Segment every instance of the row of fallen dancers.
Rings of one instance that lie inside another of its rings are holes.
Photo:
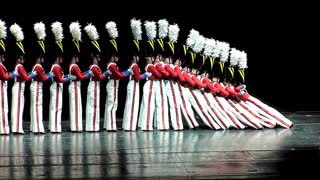
[[[63,27],[61,22],[52,22],[51,27],[51,34],[54,40],[50,49],[45,48],[46,27],[43,22],[34,23],[34,30],[38,40],[30,50],[34,56],[34,65],[31,72],[27,74],[23,65],[26,60],[25,49],[22,42],[24,38],[22,28],[16,23],[10,26],[10,31],[16,40],[14,47],[16,55],[16,65],[13,71],[9,72],[3,64],[6,58],[5,40],[7,34],[5,21],[0,21],[1,58],[0,71],[0,134],[24,134],[23,119],[25,81],[30,81],[30,114],[31,118],[30,131],[39,134],[46,132],[43,123],[43,82],[51,80],[48,131],[54,133],[61,133],[61,116],[63,100],[63,85],[68,82],[69,100],[70,128],[71,132],[92,131],[100,131],[100,81],[107,79],[106,90],[106,97],[103,121],[103,129],[109,131],[117,131],[116,118],[116,113],[118,105],[118,97],[119,79],[129,78],[122,124],[123,130],[130,131],[142,130],[146,131],[159,130],[182,130],[187,127],[191,129],[199,127],[199,123],[204,125],[213,130],[238,129],[252,128],[256,129],[271,128],[278,126],[286,128],[292,127],[293,123],[278,111],[252,96],[247,92],[245,84],[245,70],[247,66],[247,56],[245,52],[230,47],[228,43],[205,37],[195,30],[191,28],[184,44],[177,42],[180,30],[178,24],[170,24],[165,18],[157,21],[146,21],[142,24],[140,19],[133,18],[130,22],[132,33],[132,38],[127,44],[132,62],[127,70],[120,71],[118,65],[121,50],[117,40],[118,34],[116,22],[107,22],[105,26],[109,36],[105,38],[100,37],[96,27],[92,24],[87,24],[84,29],[88,41],[81,41],[81,26],[79,22],[72,22],[69,27],[72,40],[64,41]],[[82,73],[78,65],[81,55],[80,50],[85,43],[92,64],[87,71]],[[87,91],[85,117],[82,118],[81,81],[89,80]],[[10,78],[15,80],[12,88],[11,119],[9,124],[8,115],[7,82]],[[51,70],[47,74],[41,64],[48,58],[48,53],[53,60]],[[60,65],[65,59],[69,60],[69,73],[65,75]],[[139,88],[142,79],[144,83],[141,103]],[[106,63],[107,67],[105,71],[100,70],[99,63]],[[63,44],[71,41],[71,49],[64,49]],[[143,61],[144,68],[139,69]],[[143,25],[145,30],[143,35]],[[102,39],[106,40],[98,42]]]

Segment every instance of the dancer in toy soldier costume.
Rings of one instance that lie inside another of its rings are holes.
[[[81,81],[89,78],[91,72],[89,71],[82,73],[78,65],[76,64],[79,62],[80,50],[81,33],[80,24],[77,22],[72,22],[69,27],[73,40],[73,45],[71,49],[71,61],[69,67],[69,75],[72,75],[76,77],[76,79],[71,81],[68,88],[69,92],[69,101],[70,123],[70,127],[71,131],[76,132],[81,132],[83,128],[82,121],[83,121],[82,114],[82,108],[81,87]]]
[[[30,124],[30,130],[34,133],[43,133],[45,132],[43,124],[43,82],[46,81],[52,77],[52,73],[49,73],[46,75],[41,63],[43,63],[45,57],[44,56],[46,52],[45,45],[44,41],[46,36],[45,27],[45,25],[41,22],[39,23],[35,23],[34,25],[34,29],[38,39],[38,41],[36,41],[34,52],[36,61],[35,60],[35,64],[33,67],[32,71],[36,72],[37,75],[35,77],[32,81],[30,87],[30,117],[31,115]]]
[[[89,37],[91,41],[90,44],[90,54],[92,62],[89,69],[92,73],[92,78],[91,76],[90,81],[87,90],[86,117],[86,121],[85,130],[88,131],[99,131],[100,127],[100,81],[104,79],[108,75],[107,72],[102,73],[102,72],[98,64],[100,61],[101,48],[98,42],[99,38],[99,35],[97,31],[95,26],[91,24],[88,24],[84,29]]]
[[[131,22],[131,27],[132,31],[133,39],[130,44],[130,53],[132,56],[130,68],[131,70],[132,68],[133,74],[129,77],[129,81],[127,87],[127,92],[126,101],[123,118],[123,124],[122,126],[124,130],[133,131],[135,131],[137,126],[138,115],[139,109],[139,100],[140,92],[139,82],[140,80],[151,76],[151,73],[147,72],[141,75],[139,66],[138,65],[141,55],[141,43],[142,35],[141,22],[140,20],[132,19]]]
[[[111,39],[108,42],[107,48],[108,47],[107,53],[109,53],[108,58],[109,58],[107,68],[108,72],[110,72],[109,81],[107,84],[106,90],[107,92],[107,96],[105,105],[104,118],[104,128],[109,131],[115,131],[117,130],[116,121],[116,113],[118,105],[118,95],[119,79],[121,79],[130,75],[132,71],[128,70],[124,71],[125,72],[120,72],[116,63],[118,62],[119,56],[119,52],[118,45],[116,39],[118,37],[118,33],[116,25],[114,22],[111,21],[106,24],[106,28]]]
[[[51,26],[51,30],[54,35],[55,39],[55,42],[53,48],[53,54],[52,54],[55,59],[51,68],[50,72],[53,74],[52,83],[50,87],[50,94],[49,117],[49,128],[50,132],[61,132],[61,120],[63,93],[63,83],[68,82],[72,79],[74,79],[77,77],[73,76],[64,76],[64,73],[60,65],[63,61],[64,50],[62,41],[64,37],[63,35],[63,31],[62,24],[59,22],[54,22]]]
[[[6,59],[6,48],[4,39],[7,37],[7,28],[5,22],[0,20],[0,134],[9,134],[10,132],[9,124],[8,119],[8,108],[7,89],[7,80],[11,79],[16,77],[16,75],[13,71],[9,73],[3,63]]]
[[[24,35],[20,26],[16,24],[14,24],[10,26],[10,32],[15,36],[16,40],[16,56],[17,56],[15,68],[15,72],[17,75],[14,84],[12,88],[12,96],[11,117],[11,122],[12,132],[15,133],[24,133],[23,126],[23,114],[25,97],[24,96],[25,85],[25,81],[29,81],[37,75],[33,72],[29,74],[27,74],[23,66],[25,59],[24,57],[25,53],[22,41],[24,39]]]

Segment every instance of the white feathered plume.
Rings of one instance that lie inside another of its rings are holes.
[[[241,53],[239,61],[238,60],[238,65],[240,69],[244,69],[248,67],[247,64],[247,54],[243,51],[239,52]]]
[[[169,28],[169,38],[170,42],[172,42],[176,43],[178,38],[180,29],[179,28],[177,24],[173,24],[175,25],[170,25]]]
[[[233,67],[237,65],[241,57],[241,51],[238,50],[234,48],[231,48],[230,53],[230,66],[231,66]]]
[[[24,39],[24,35],[22,31],[22,29],[19,25],[15,23],[16,24],[11,25],[10,27],[10,31],[15,37],[18,42],[23,40]]]
[[[193,29],[191,29],[187,39],[186,42],[186,43],[189,48],[193,48],[194,45],[197,39],[200,35],[199,32]]]
[[[201,53],[205,45],[206,40],[205,39],[201,34],[200,36],[197,37],[199,38],[197,38],[193,47],[193,51],[197,53]]]
[[[39,23],[35,23],[34,26],[34,30],[36,34],[38,39],[40,40],[44,40],[46,36],[45,28],[45,24],[41,22],[37,22]]]
[[[154,40],[154,38],[156,38],[157,31],[156,30],[156,23],[153,21],[145,21],[144,25],[146,30],[146,34],[148,38],[148,40]]]
[[[63,37],[64,38],[63,34],[63,30],[62,25],[61,23],[57,21],[57,22],[52,23],[51,26],[52,33],[54,34],[56,42],[57,41],[62,41]]]
[[[158,29],[158,36],[160,39],[164,39],[165,38],[168,36],[168,30],[169,24],[167,20],[166,19],[162,19],[158,21],[159,28]]]
[[[80,26],[79,22],[73,22],[69,25],[69,29],[71,34],[73,38],[73,40],[77,41],[77,42],[81,41],[81,34],[82,36],[81,31],[81,24]]]
[[[204,53],[203,51],[204,55],[208,56],[212,56],[214,49],[215,47],[216,49],[216,41],[213,39],[206,39]]]
[[[105,26],[109,34],[112,39],[116,39],[118,37],[118,33],[116,25],[116,23],[112,21],[109,22],[105,24],[107,25]]]
[[[7,30],[6,23],[0,19],[0,39],[6,39],[7,35]]]
[[[140,20],[132,19],[131,20],[131,24],[130,24],[133,36],[134,39],[137,40],[141,40],[142,38],[142,29],[141,24],[142,24]]]
[[[230,47],[228,43],[224,42],[217,41],[217,45],[219,49],[220,58],[220,62],[224,62],[223,63],[227,61],[229,56],[229,51]]]
[[[95,26],[90,23],[90,24],[87,25],[84,29],[87,34],[92,41],[95,41],[99,39],[99,35]]]

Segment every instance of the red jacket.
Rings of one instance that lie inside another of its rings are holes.
[[[206,85],[206,88],[205,88],[207,92],[218,93],[219,90],[215,87],[213,85],[209,78],[205,77],[204,76],[201,80],[202,83]]]
[[[124,73],[120,72],[118,66],[114,63],[110,63],[107,68],[107,69],[111,71],[112,74],[108,77],[111,79],[121,79],[125,77]]]
[[[53,77],[53,81],[55,81],[59,83],[64,83],[65,81],[64,76],[63,78],[64,74],[62,68],[61,69],[60,65],[54,64],[51,69],[51,71],[54,75]]]
[[[192,80],[190,76],[187,72],[183,71],[182,74],[185,79],[185,83],[182,84],[183,86],[189,88],[193,88],[195,86],[195,82]]]
[[[32,79],[26,72],[23,65],[21,64],[17,64],[16,63],[15,68],[17,74],[16,79],[17,82],[21,82],[28,81],[32,80]]]
[[[69,69],[69,74],[72,75],[76,76],[78,78],[74,81],[78,81],[85,80],[87,78],[85,73],[82,73],[80,69],[77,64],[70,64]]]
[[[165,64],[164,66],[164,70],[169,73],[169,75],[168,79],[173,80],[171,79],[176,79],[178,75],[169,64]]]
[[[220,96],[227,98],[230,94],[218,83],[214,83],[214,88],[215,86],[218,90],[219,88],[220,94]]]
[[[139,67],[136,63],[133,63],[130,68],[133,70],[133,75],[131,75],[131,80],[140,81],[142,79]]]
[[[195,84],[194,88],[197,89],[202,89],[206,86],[205,85],[201,83],[199,79],[198,79],[196,75],[192,75],[191,78],[195,83]]]
[[[163,79],[167,79],[169,77],[169,73],[161,66],[163,65],[159,63],[155,63],[154,66],[161,74]]]
[[[180,67],[176,65],[174,68],[174,72],[178,73],[177,74],[177,78],[176,76],[175,80],[177,83],[178,81],[182,84],[185,83],[186,80],[185,79],[183,75]]]
[[[101,70],[98,65],[92,65],[91,64],[90,69],[92,72],[92,76],[91,80],[94,81],[100,81],[104,79],[105,78],[102,73]]]
[[[0,64],[0,80],[9,80],[11,78],[9,73],[8,73],[6,68],[1,62]]]
[[[40,64],[36,64],[35,66],[34,64],[33,71],[37,72],[37,74],[34,80],[36,81],[40,81],[43,82],[47,80],[48,79],[43,68]]]
[[[162,76],[160,72],[155,68],[153,64],[148,64],[146,67],[146,72],[151,72],[152,74],[149,78],[148,76],[148,80],[162,79],[161,78]]]

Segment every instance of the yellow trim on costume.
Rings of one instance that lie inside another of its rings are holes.
[[[208,58],[205,56],[203,56],[203,64],[204,66],[205,60]]]
[[[211,70],[212,70],[214,63],[215,59],[212,57],[208,58],[210,59],[211,66]]]
[[[184,51],[184,55],[186,56],[188,48],[188,46],[187,45],[183,45]]]
[[[133,40],[135,45],[136,45],[136,46],[138,50],[139,51],[140,51],[139,42],[138,40]]]
[[[174,53],[174,43],[172,42],[168,42],[170,48],[174,56],[175,51]]]
[[[24,55],[25,53],[24,48],[22,42],[18,41],[20,42],[16,42],[17,45],[23,53]]]
[[[45,53],[45,46],[44,41],[38,41],[38,42],[44,53]]]
[[[80,54],[80,46],[79,41],[73,40],[74,43],[77,48],[77,49]]]
[[[228,69],[233,79],[234,75],[234,68],[232,67],[228,67]]]
[[[117,43],[116,40],[113,39],[111,40],[110,41],[118,53]]]
[[[154,44],[153,40],[150,40],[148,41],[154,52]]]
[[[245,75],[244,70],[238,70],[243,80],[244,83],[245,81]]]
[[[101,52],[99,44],[96,40],[90,42],[96,47],[99,52]]]
[[[62,41],[56,41],[57,46],[58,45],[62,52],[64,52],[63,47]]]
[[[3,49],[5,53],[6,52],[5,45],[2,39],[0,39],[0,45]]]
[[[221,70],[222,74],[224,70],[224,62],[219,62]]]
[[[191,56],[192,64],[194,64],[194,61],[196,54],[195,52],[191,52],[190,50]]]
[[[164,44],[162,39],[157,39],[157,41],[161,47],[164,53]]]

